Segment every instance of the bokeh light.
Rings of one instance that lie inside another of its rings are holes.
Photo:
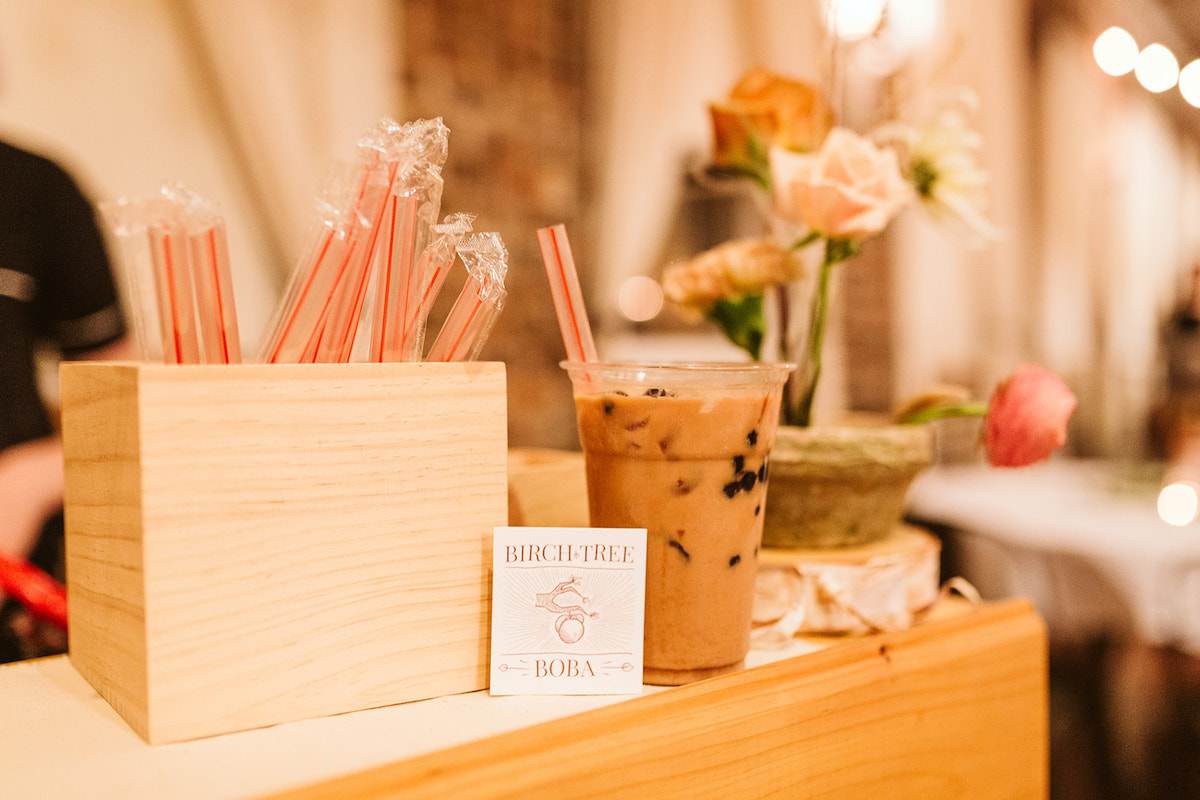
[[[909,52],[929,45],[935,40],[941,29],[944,15],[943,0],[890,0],[887,9],[887,26],[902,51]]]
[[[824,17],[827,29],[839,38],[847,40],[860,39],[870,35],[876,31],[882,22],[886,0],[826,0]]]
[[[1136,42],[1130,33],[1119,27],[1114,26],[1103,32],[1096,40],[1093,46],[1093,53],[1097,63],[1103,71],[1110,75],[1117,76],[1126,74],[1135,68],[1139,52]]]
[[[1184,67],[1180,73],[1178,81],[1180,92],[1186,101],[1194,107],[1200,107],[1200,60],[1194,60]]]
[[[662,309],[664,298],[662,288],[654,279],[644,276],[635,276],[626,280],[618,290],[617,303],[619,311],[628,319],[635,322],[643,322],[655,318]]]
[[[1192,522],[1196,517],[1200,502],[1197,491],[1197,485],[1190,482],[1173,482],[1162,488],[1158,497],[1157,508],[1160,518],[1171,525],[1184,526]]]
[[[1156,43],[1148,46],[1140,52],[1137,58],[1135,69],[1135,74],[1140,84],[1149,91],[1157,93],[1162,92],[1175,86],[1179,76],[1179,69],[1177,60],[1170,50],[1164,46]]]

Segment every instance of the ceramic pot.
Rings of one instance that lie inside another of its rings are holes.
[[[875,426],[780,426],[770,458],[769,481],[764,523],[763,547],[782,549],[818,549],[859,546],[883,539],[901,521],[906,493],[913,479],[933,461],[932,436],[928,425],[883,425]]]

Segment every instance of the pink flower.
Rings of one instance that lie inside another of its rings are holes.
[[[984,426],[984,441],[989,462],[996,467],[1017,467],[1030,465],[1046,459],[1066,442],[1067,424],[1077,404],[1076,398],[1063,381],[1054,373],[1034,365],[1023,365],[1016,370],[1010,378],[998,386],[989,403]]]
[[[805,226],[829,238],[858,241],[882,231],[913,197],[913,189],[900,170],[896,153],[890,149],[881,149],[870,140],[844,128],[833,128],[817,153],[796,153],[776,147],[771,150],[770,157],[775,210],[780,216],[796,225]]]

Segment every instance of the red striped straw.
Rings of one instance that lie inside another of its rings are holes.
[[[196,324],[192,280],[189,268],[186,237],[179,231],[173,230],[170,221],[148,225],[151,255],[160,307],[160,319],[165,363],[196,364],[201,362],[201,347]]]
[[[423,330],[434,302],[444,284],[455,259],[455,251],[453,247],[436,249],[427,248],[419,262],[418,269],[425,278],[425,286],[415,312],[405,329],[405,342],[416,351],[420,349]]]
[[[537,233],[544,263],[568,360],[575,361],[594,361],[598,360],[574,262],[564,226],[560,224],[539,229]]]
[[[317,358],[319,362],[345,363],[349,362],[368,287],[372,257],[375,253],[380,229],[384,217],[397,164],[393,162],[384,169],[372,172],[356,211],[356,218],[365,220],[365,226],[355,225],[352,236],[353,244],[337,286],[328,321],[322,333]]]
[[[459,213],[448,216],[443,224],[434,226],[434,235],[430,238],[421,255],[417,269],[423,283],[420,301],[405,331],[405,342],[410,347],[413,360],[420,360],[426,326],[433,306],[457,257],[457,245],[472,226],[473,215]]]
[[[430,362],[450,362],[467,360],[467,356],[486,320],[485,305],[482,286],[479,279],[472,276],[455,302],[429,352],[426,360]]]
[[[240,337],[231,272],[229,249],[224,221],[217,221],[208,232],[207,239],[209,260],[213,266],[217,288],[217,316],[220,326],[220,336],[226,363],[232,364],[241,363],[242,359]]]
[[[337,282],[320,325],[320,342],[317,349],[317,361],[328,363],[348,362],[367,289],[367,280],[371,271],[371,259],[383,217],[392,177],[395,173],[396,165],[372,161],[365,164],[362,173],[362,184],[352,212],[347,220],[350,227],[348,251],[338,270]]]
[[[323,302],[332,290],[336,279],[336,266],[346,248],[346,240],[331,225],[322,235],[311,250],[311,255],[299,276],[300,280],[293,284],[293,296],[286,304],[285,314],[280,323],[280,328],[264,358],[267,363],[301,363],[302,355],[316,326],[323,307]]]
[[[230,272],[228,248],[223,221],[218,220],[188,235],[196,293],[197,312],[204,363],[241,363],[240,345]]]
[[[414,222],[411,235],[404,231],[407,237],[401,244],[400,253],[403,259],[400,278],[405,282],[402,288],[403,296],[397,307],[402,311],[396,320],[400,327],[398,340],[399,356],[401,360],[414,361],[419,360],[417,331],[416,325],[420,307],[422,285],[424,281],[424,273],[414,261],[417,231],[414,211]]]
[[[416,271],[413,264],[413,251],[416,237],[417,215],[420,198],[416,191],[407,191],[399,194],[394,192],[389,196],[388,211],[384,219],[384,251],[376,288],[376,301],[369,360],[375,362],[391,362],[405,360],[403,327],[409,315],[408,306],[415,305],[415,298],[411,292],[412,276]]]
[[[159,230],[156,235],[153,226],[148,226],[145,231],[149,246],[152,281],[155,293],[163,362],[169,364],[181,364],[181,354],[174,321],[172,315],[173,309],[171,283],[171,271],[168,266],[171,259],[169,248],[165,245],[163,232]]]
[[[351,205],[340,223],[327,221],[322,224],[326,227],[320,242],[300,264],[294,276],[297,280],[287,298],[283,316],[264,360],[270,363],[310,363],[316,360],[316,352],[323,337],[331,306],[355,250],[355,228],[370,178],[371,164],[366,164],[359,170],[357,187]]]

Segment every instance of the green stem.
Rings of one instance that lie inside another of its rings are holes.
[[[808,358],[810,369],[808,385],[795,408],[788,410],[785,414],[785,423],[806,427],[811,425],[813,404],[822,369],[823,345],[829,305],[829,289],[834,266],[857,253],[857,245],[850,240],[830,239],[826,243],[826,253],[821,265],[810,324],[809,347]]]
[[[790,250],[795,251],[803,248],[814,242],[820,238],[820,233],[816,231],[810,231],[807,235],[796,241],[790,246]]]
[[[897,418],[896,423],[905,425],[926,423],[942,419],[957,417],[985,417],[989,406],[986,402],[968,402],[968,403],[933,406],[919,410],[902,418]]]

